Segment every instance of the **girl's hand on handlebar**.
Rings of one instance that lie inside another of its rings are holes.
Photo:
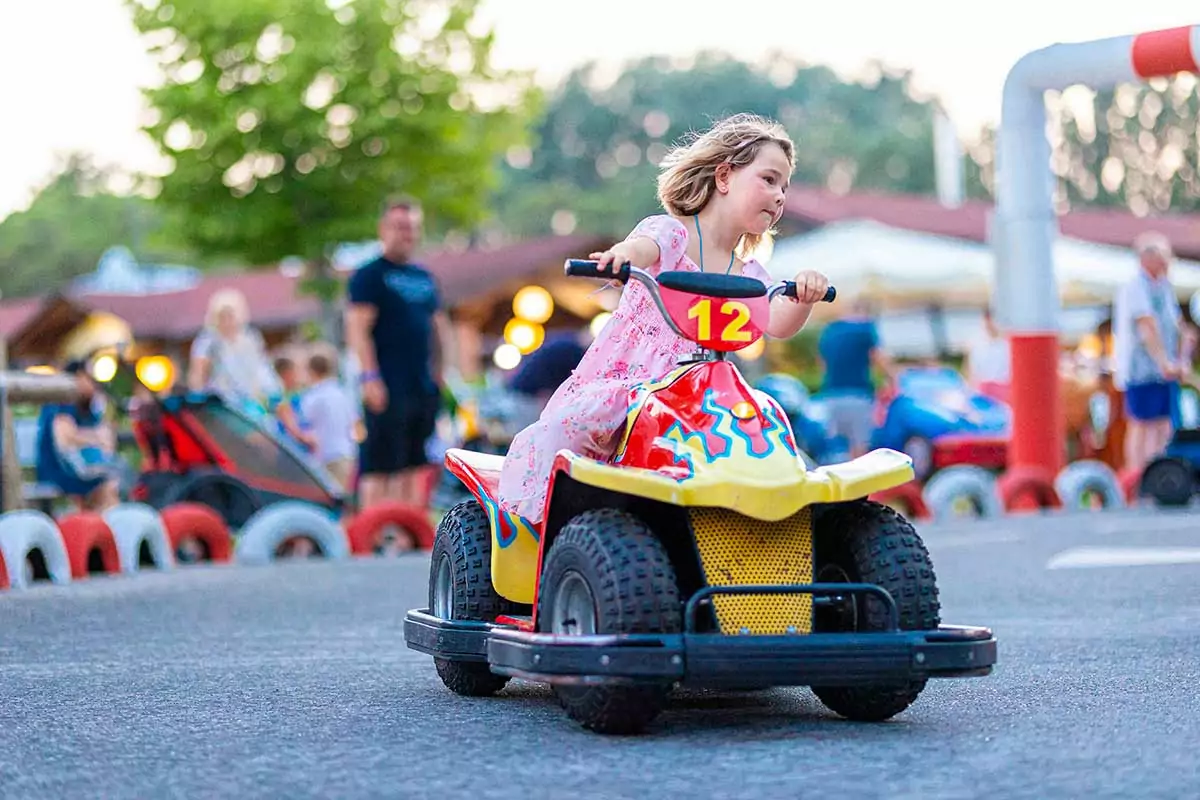
[[[798,272],[794,279],[796,286],[796,302],[808,304],[815,304],[821,302],[825,297],[829,284],[828,278],[821,273],[811,270]]]
[[[624,263],[633,261],[635,251],[630,242],[619,242],[605,251],[590,253],[589,258],[598,261],[598,272],[608,272],[615,275]]]

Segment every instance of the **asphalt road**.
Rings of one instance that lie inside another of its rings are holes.
[[[0,594],[0,797],[407,797],[754,798],[1194,797],[1200,794],[1200,591],[1200,515],[1164,517],[1127,512],[1109,516],[1038,518],[925,530],[942,586],[945,621],[991,625],[1001,640],[1000,667],[988,678],[933,682],[913,708],[887,724],[854,724],[835,719],[804,689],[747,694],[681,694],[645,737],[608,739],[577,729],[542,687],[514,683],[499,699],[469,700],[451,695],[439,684],[430,659],[403,647],[402,613],[424,599],[428,560],[419,555],[390,560],[191,569]]]

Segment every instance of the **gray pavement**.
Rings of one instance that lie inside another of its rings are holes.
[[[418,555],[389,560],[187,569],[0,594],[0,797],[456,797],[754,798],[1193,797],[1200,795],[1200,636],[1200,516],[1121,512],[1103,516],[1031,517],[925,528],[942,589],[945,621],[993,626],[1001,640],[1000,667],[988,678],[933,682],[912,709],[888,723],[869,725],[838,721],[804,689],[745,694],[680,694],[647,736],[607,739],[576,728],[541,687],[515,683],[498,699],[472,700],[451,696],[438,682],[430,659],[403,647],[402,615],[424,599],[428,560]]]

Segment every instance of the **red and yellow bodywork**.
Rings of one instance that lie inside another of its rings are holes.
[[[643,498],[689,509],[689,520],[709,582],[804,583],[812,581],[812,504],[850,501],[909,482],[915,476],[909,456],[882,448],[849,462],[807,470],[798,453],[787,417],[771,397],[750,387],[733,364],[724,358],[707,357],[679,366],[664,377],[636,385],[629,394],[624,434],[612,461],[600,461],[563,450],[558,453],[551,473],[545,516],[549,516],[559,477],[616,494]],[[533,604],[546,537],[540,527],[500,507],[495,496],[503,457],[452,449],[446,454],[447,467],[467,485],[485,509],[491,529],[491,575],[496,592],[514,602]],[[763,337],[770,315],[769,294],[716,297],[657,285],[662,310],[679,334],[711,352],[727,353],[743,349]],[[764,631],[782,625],[778,601],[723,597],[716,602],[722,627]],[[787,627],[808,626],[806,612],[788,616]],[[811,610],[811,598],[798,597],[784,603]],[[720,609],[742,609],[731,618]]]
[[[800,458],[786,417],[770,397],[751,388],[729,361],[702,361],[679,367],[660,380],[640,384],[631,391],[624,435],[612,462],[602,462],[565,451],[559,452],[551,480],[561,472],[578,482],[617,493],[637,496],[679,506],[723,509],[767,524],[788,519],[810,504],[852,500],[908,482],[913,478],[911,458],[893,450],[876,450],[850,462],[807,470]],[[501,508],[495,498],[502,457],[452,449],[447,455],[447,466],[471,489],[487,512],[492,532],[491,571],[497,593],[516,602],[532,603],[535,596],[542,533],[539,526]]]

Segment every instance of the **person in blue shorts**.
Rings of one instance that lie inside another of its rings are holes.
[[[1160,234],[1148,233],[1139,237],[1134,244],[1140,267],[1138,274],[1120,289],[1115,299],[1113,320],[1116,384],[1123,389],[1128,419],[1124,443],[1125,468],[1141,470],[1153,458],[1165,449],[1173,433],[1173,411],[1180,380],[1187,370],[1182,360],[1183,316],[1168,275],[1173,254],[1168,240]]]

